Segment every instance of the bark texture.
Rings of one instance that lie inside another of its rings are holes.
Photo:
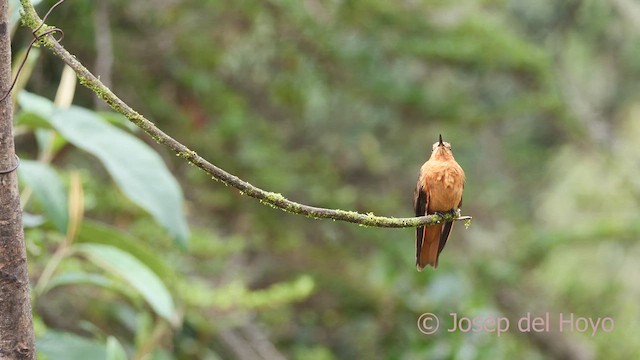
[[[30,296],[30,290],[28,274],[18,186],[17,170],[6,173],[0,173],[0,360],[35,359],[35,351]],[[11,98],[9,97],[0,103],[0,172],[12,169],[16,166],[17,159],[15,155],[13,136],[13,115]],[[5,94],[11,83],[11,55],[8,18],[8,0],[0,0],[0,94]]]

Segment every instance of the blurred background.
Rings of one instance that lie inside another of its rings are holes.
[[[640,359],[640,221],[640,3],[632,0],[449,1],[319,0],[217,1],[213,0],[93,1],[65,1],[46,21],[64,30],[63,45],[127,103],[210,162],[255,185],[306,204],[399,217],[413,216],[412,197],[418,171],[441,132],[467,176],[462,213],[474,217],[469,229],[457,222],[436,270],[415,271],[414,229],[380,229],[295,216],[266,206],[214,180],[125,123],[84,87],[78,86],[73,103],[118,132],[135,135],[151,153],[160,155],[168,167],[162,176],[174,177],[181,188],[169,189],[178,203],[163,202],[163,184],[145,207],[132,192],[99,152],[119,147],[118,138],[92,151],[37,106],[35,98],[61,108],[62,81],[63,63],[46,49],[34,49],[24,73],[16,114],[16,141],[21,158],[55,173],[56,189],[38,183],[33,171],[21,170],[24,187],[25,221],[39,351],[42,358],[187,359]],[[491,331],[446,331],[454,326],[450,313],[471,318],[509,317],[512,327],[500,336]],[[515,323],[529,312],[532,317],[549,314],[550,330],[522,332]],[[18,26],[13,39],[14,63],[19,63],[32,34]],[[439,316],[441,330],[425,336],[416,325],[422,312]],[[155,210],[164,206],[189,227],[166,224]],[[586,319],[571,329],[558,330],[560,315]],[[48,193],[54,193],[66,220],[56,221]],[[612,328],[592,326],[606,316],[613,320]],[[55,1],[41,1],[36,9],[43,15]]]

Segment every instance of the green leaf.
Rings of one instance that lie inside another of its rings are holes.
[[[182,192],[176,180],[169,171],[159,155],[151,148],[143,142],[130,134],[106,122],[95,113],[82,108],[72,106],[68,109],[55,111],[50,118],[52,125],[71,143],[97,157],[104,165],[120,188],[129,198],[152,214],[158,223],[166,228],[182,245],[186,244],[189,233],[183,209],[183,199]]]
[[[84,219],[80,227],[77,237],[76,242],[83,243],[103,244],[116,247],[132,255],[142,262],[154,272],[163,279],[173,278],[174,274],[172,268],[165,263],[160,253],[155,252],[144,243],[135,237],[115,227],[93,221],[89,219]]]
[[[18,103],[23,111],[35,114],[36,115],[43,119],[49,119],[55,110],[56,108],[53,102],[48,99],[38,95],[25,91],[21,91],[18,95]]]
[[[33,112],[25,111],[21,111],[16,115],[15,120],[16,125],[20,125],[28,127],[32,129],[42,128],[47,129],[53,129],[52,125],[38,114]]]
[[[99,342],[78,336],[74,334],[61,332],[49,331],[43,336],[37,339],[36,346],[38,353],[38,358],[42,358],[54,360],[61,359],[69,360],[106,359],[106,355],[105,346]]]
[[[58,175],[54,169],[48,165],[40,162],[27,160],[22,160],[18,172],[21,179],[25,183],[32,189],[34,195],[41,204],[49,219],[60,232],[66,233],[68,222],[68,216],[66,192]]]
[[[149,360],[175,360],[175,358],[169,353],[165,350],[159,348],[154,351],[150,356]],[[208,350],[209,353],[207,359],[216,360],[221,359],[220,357],[214,356],[214,353],[210,350]]]
[[[87,284],[98,286],[106,288],[114,288],[113,281],[106,277],[98,274],[94,274],[82,272],[65,272],[56,276],[49,282],[48,286],[48,290],[58,286],[68,285]]]
[[[109,336],[107,339],[106,352],[106,356],[107,360],[127,360],[127,356],[126,352],[118,340],[114,336]]]
[[[16,118],[16,123],[36,129],[35,133],[38,144],[41,149],[47,148],[52,145],[50,142],[54,141],[52,150],[58,150],[67,143],[59,137],[51,136],[53,127],[50,121],[52,115],[56,109],[55,105],[50,100],[40,96],[23,90],[18,94],[18,100],[21,110]]]
[[[46,222],[46,218],[40,215],[37,215],[26,212],[23,212],[22,217],[22,222],[24,227],[27,228],[33,228],[41,226],[42,224]]]
[[[174,326],[178,324],[178,316],[175,309],[173,300],[168,290],[158,276],[146,266],[136,258],[130,254],[112,246],[97,244],[80,244],[73,246],[76,251],[84,254],[88,257],[97,265],[109,272],[122,278],[140,294],[156,313],[167,320]]]
[[[123,129],[128,130],[132,132],[140,131],[141,129],[139,128],[125,117],[125,116],[119,113],[111,111],[97,111],[96,114],[109,123]]]
[[[57,109],[51,100],[22,90],[17,99],[23,111],[46,120],[68,141],[79,148],[97,157],[104,165],[119,187],[127,197],[152,214],[158,223],[165,227],[180,244],[185,245],[189,235],[189,231],[183,209],[183,196],[179,185],[158,154],[146,144],[134,136],[104,120],[99,114],[82,108],[73,106],[68,109]],[[37,126],[38,121],[25,115],[27,123]]]

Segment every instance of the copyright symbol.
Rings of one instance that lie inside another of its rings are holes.
[[[420,332],[426,335],[430,335],[434,333],[438,330],[439,324],[439,320],[437,316],[432,313],[423,313],[418,319],[417,325]]]

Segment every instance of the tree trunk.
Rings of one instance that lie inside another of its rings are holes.
[[[17,165],[13,137],[13,114],[11,96],[0,102],[0,360],[29,359],[35,359],[35,352],[30,297],[30,291],[19,194],[16,170],[12,170]],[[11,82],[11,55],[8,16],[8,0],[0,0],[0,95],[4,95],[9,89]]]

